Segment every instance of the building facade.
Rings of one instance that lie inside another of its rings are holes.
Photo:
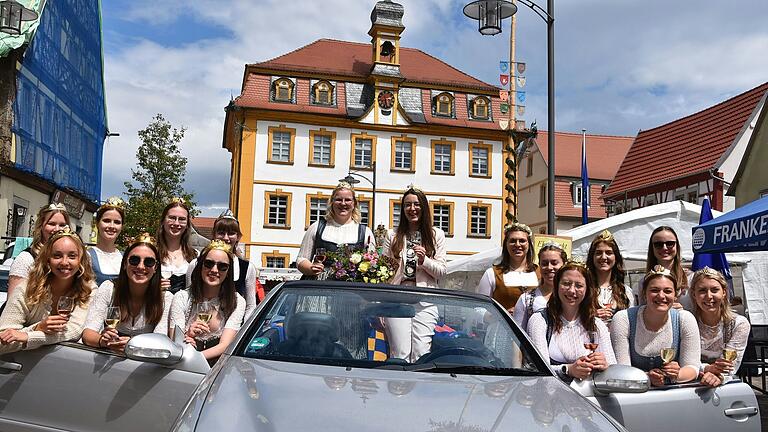
[[[765,168],[765,161],[768,161],[768,110],[763,109],[758,117],[750,124],[754,130],[750,138],[740,165],[728,190],[727,195],[735,198],[736,208],[756,200],[768,196],[768,172]]]
[[[360,182],[356,187],[364,220],[372,228],[397,226],[401,194],[411,183],[424,191],[429,200],[435,224],[446,232],[449,258],[472,254],[500,243],[503,226],[504,146],[510,137],[496,122],[507,115],[500,113],[499,89],[474,78],[417,49],[401,47],[403,7],[395,2],[378,2],[371,15],[370,44],[323,39],[266,62],[246,65],[241,94],[228,105],[222,144],[232,153],[230,205],[241,223],[247,256],[266,267],[284,267],[295,261],[305,229],[324,214],[328,197],[337,184],[351,172]]]
[[[589,177],[589,194],[584,194],[582,190],[581,176],[582,134],[574,133],[556,132],[555,137],[555,151],[557,156],[555,162],[555,226],[556,232],[566,231],[582,224],[582,206],[586,200],[588,207],[588,218],[590,222],[607,217],[603,193],[613,179],[632,142],[634,137],[595,135],[586,135],[587,169]],[[548,212],[547,191],[548,166],[547,145],[538,146],[538,143],[547,143],[547,132],[540,132],[535,143],[528,155],[521,160],[518,174],[519,194],[519,205],[518,220],[527,224],[537,233],[546,233]]]
[[[609,202],[609,214],[617,214],[641,207],[678,200],[701,204],[705,196],[709,198],[713,209],[720,211],[730,211],[736,207],[736,199],[725,194],[728,188],[736,179],[736,175],[756,125],[756,120],[765,106],[768,82],[699,112],[649,130],[639,132],[630,150],[605,195]]]
[[[68,209],[75,229],[86,239],[90,236],[92,214],[97,207],[100,196],[103,146],[107,131],[103,77],[100,4],[99,0],[78,1],[59,1],[37,2],[39,18],[25,27],[21,35],[16,36],[0,33],[5,50],[0,51],[0,66],[4,84],[10,87],[1,92],[3,109],[0,119],[0,144],[2,148],[0,166],[0,231],[4,237],[29,236],[39,208],[50,203],[63,203]]]

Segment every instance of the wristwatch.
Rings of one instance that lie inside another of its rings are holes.
[[[561,367],[561,371],[564,376],[569,376],[568,373],[567,369],[567,365],[562,365]]]

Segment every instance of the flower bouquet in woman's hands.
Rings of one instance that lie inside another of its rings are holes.
[[[388,257],[381,255],[375,251],[363,250],[353,250],[341,247],[335,252],[329,252],[327,259],[329,263],[327,279],[343,281],[373,283],[374,284],[387,282],[393,277],[394,273],[393,267],[391,261]]]

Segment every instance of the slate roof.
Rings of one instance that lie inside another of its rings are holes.
[[[628,192],[672,180],[703,173],[715,168],[718,161],[734,142],[740,133],[761,99],[768,89],[768,82],[704,110],[649,130],[639,132],[633,144],[605,195],[614,197]]]

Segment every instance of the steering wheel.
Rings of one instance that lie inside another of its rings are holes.
[[[420,364],[429,363],[441,358],[450,357],[454,357],[454,361],[461,364],[489,366],[493,364],[486,359],[482,353],[476,350],[465,347],[451,347],[430,352],[421,356],[414,364]]]

